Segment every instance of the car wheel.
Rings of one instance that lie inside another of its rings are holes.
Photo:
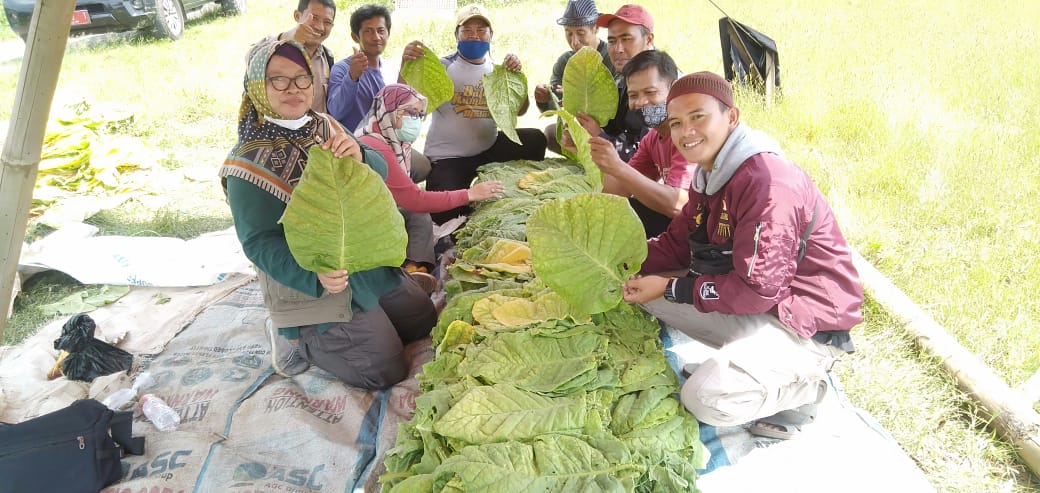
[[[240,15],[246,13],[246,0],[220,0],[220,4],[223,12],[227,15]]]
[[[156,0],[156,15],[154,25],[154,33],[157,37],[175,40],[179,39],[183,35],[185,24],[185,16],[183,8],[179,0]]]

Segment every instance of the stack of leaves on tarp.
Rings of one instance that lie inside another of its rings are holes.
[[[93,107],[84,100],[58,109],[55,118],[48,123],[48,128],[44,138],[34,198],[38,200],[46,200],[72,193],[95,193],[99,191],[123,191],[141,188],[145,185],[144,180],[131,180],[127,172],[150,167],[154,158],[137,138],[112,133],[132,126],[133,115],[119,110]]]
[[[31,221],[57,229],[68,223],[79,222],[101,210],[115,207],[134,195],[153,188],[165,181],[156,176],[156,155],[139,138],[129,135],[133,124],[133,115],[115,108],[91,104],[81,101],[54,109],[54,116],[47,124],[33,196],[33,209],[30,214]]]
[[[578,165],[561,161],[515,161],[482,167],[480,180],[500,180],[507,186],[508,198],[481,204],[458,235],[458,260],[448,269],[452,279],[445,285],[449,299],[432,334],[436,355],[418,377],[422,391],[413,418],[399,427],[396,446],[385,455],[386,474],[380,478],[384,492],[539,491],[695,491],[696,469],[704,466],[706,451],[698,438],[698,425],[675,398],[679,384],[662,351],[658,324],[643,311],[621,301],[620,283],[638,269],[647,252],[642,226],[623,198],[594,193]]]

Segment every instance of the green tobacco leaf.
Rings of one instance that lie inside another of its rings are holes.
[[[494,443],[468,446],[460,450],[458,454],[448,458],[435,472],[436,478],[432,491],[476,491],[502,493],[515,493],[541,491],[617,493],[636,490],[633,482],[645,467],[633,462],[619,464],[611,463],[602,452],[582,438],[565,435],[539,436],[531,444],[514,442]]]
[[[522,72],[506,70],[502,65],[494,65],[493,71],[484,75],[483,80],[485,95],[489,110],[499,129],[512,141],[521,144],[520,139],[516,132],[517,118],[519,112],[527,98],[527,79]]]
[[[583,47],[568,60],[564,70],[563,83],[564,98],[562,107],[573,115],[583,111],[593,118],[602,127],[615,116],[619,100],[618,89],[610,72],[604,65],[602,57],[598,51],[590,47]]]
[[[103,285],[97,293],[87,297],[83,301],[85,303],[99,307],[113,303],[130,292],[130,286]]]
[[[85,313],[95,310],[97,307],[84,302],[82,298],[86,295],[86,291],[81,291],[69,295],[56,302],[39,306],[39,310],[46,316],[65,315],[70,315],[78,313]]]
[[[477,491],[499,493],[518,493],[538,491],[552,491],[549,478],[541,477],[538,473],[531,445],[515,442],[506,442],[467,446],[448,458],[444,462],[434,473],[437,478],[431,491],[457,492],[468,491]]]
[[[527,222],[526,233],[533,255],[532,265],[536,275],[576,309],[588,313],[601,313],[617,305],[622,299],[622,284],[638,271],[647,254],[645,234],[638,218],[624,198],[605,194],[586,194],[567,199],[555,199],[546,203],[534,212]]]
[[[450,100],[454,92],[454,86],[438,56],[431,50],[424,46],[424,56],[413,60],[406,61],[401,68],[401,75],[404,80],[421,94],[427,98],[429,108],[431,112],[442,104]]]
[[[475,376],[488,383],[506,383],[521,389],[542,394],[560,395],[577,390],[572,383],[589,384],[593,379],[581,379],[588,374],[594,376],[601,360],[605,359],[607,340],[605,336],[588,333],[562,338],[544,337],[522,332],[518,333],[503,333],[494,338],[480,351],[475,351],[459,364],[458,373]],[[580,390],[593,390],[593,388],[583,388]]]
[[[404,259],[407,240],[403,219],[381,177],[369,167],[349,157],[336,158],[328,151],[312,145],[308,157],[308,163],[280,221],[284,225],[286,240],[295,259],[305,269],[319,274],[345,268],[349,273],[365,271],[381,266],[400,266]]]
[[[39,308],[42,313],[49,316],[60,315],[70,315],[81,313],[90,312],[98,308],[113,303],[130,292],[130,286],[103,285],[98,289],[91,288],[71,294],[56,302],[40,306]]]
[[[594,162],[591,157],[591,148],[589,142],[590,136],[573,115],[565,110],[556,110],[543,113],[541,117],[550,116],[557,116],[563,120],[571,137],[575,144],[577,155],[572,157],[582,166],[587,178],[594,191],[602,191],[603,181],[603,176],[602,172]]]
[[[569,396],[552,398],[521,390],[509,385],[493,385],[472,387],[433,425],[433,430],[444,436],[474,444],[528,439],[545,433],[560,432],[573,432],[582,429],[588,416],[585,394],[580,392]]]

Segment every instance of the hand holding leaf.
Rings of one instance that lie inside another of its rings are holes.
[[[437,56],[426,46],[420,45],[424,55],[404,62],[401,69],[401,77],[411,86],[428,99],[428,106],[432,111],[444,103],[450,101],[454,92],[454,84],[447,74],[446,69]]]
[[[563,91],[566,96],[563,101],[563,108],[573,115],[583,112],[592,117],[601,128],[616,114],[619,100],[618,89],[608,69],[604,66],[602,57],[598,51],[590,47],[583,47],[568,60],[564,70],[563,83]]]
[[[572,140],[576,151],[573,156],[567,156],[577,161],[582,167],[590,184],[595,191],[602,191],[603,185],[603,173],[593,161],[591,155],[591,149],[589,143],[590,135],[577,120],[576,118],[564,109],[544,112],[541,116],[557,116],[565,122],[566,129]]]
[[[501,65],[495,65],[493,71],[484,75],[483,80],[485,95],[490,113],[501,131],[512,141],[521,144],[520,139],[516,131],[517,117],[527,98],[527,80],[523,73],[516,71],[512,71]]]
[[[325,273],[319,273],[317,277],[323,288],[331,294],[335,294],[344,291],[347,287],[349,283],[348,274],[346,270],[338,270]]]
[[[535,274],[577,310],[588,313],[600,313],[617,305],[623,298],[622,286],[632,274],[638,271],[647,254],[645,234],[640,221],[624,198],[603,194],[584,194],[568,199],[555,199],[539,207],[530,217],[526,226],[526,234],[532,254],[532,266]]]

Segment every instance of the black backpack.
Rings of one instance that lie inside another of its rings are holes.
[[[132,438],[132,411],[114,412],[98,401],[87,399],[76,401],[66,408],[15,425],[0,425],[0,493],[45,492],[96,492],[122,478],[120,458],[125,454],[141,455],[144,450],[144,437]]]

